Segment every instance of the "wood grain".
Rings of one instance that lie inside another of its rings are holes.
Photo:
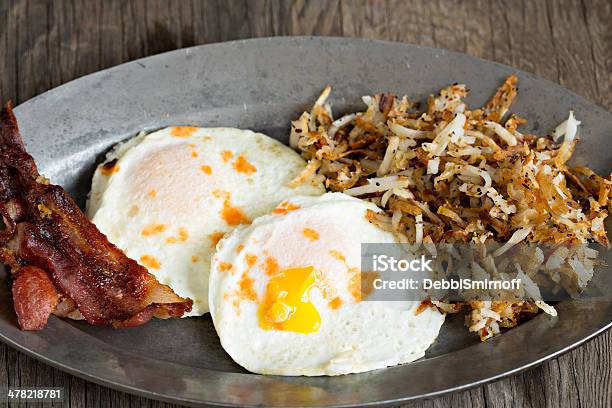
[[[186,46],[244,38],[281,35],[318,35],[351,36],[401,41],[446,48],[511,65],[559,83],[612,111],[612,3],[608,0],[478,0],[470,1],[448,0],[291,0],[76,0],[63,1],[21,0],[0,0],[0,101],[11,99],[17,104],[70,80],[130,60]],[[611,368],[612,338],[609,332],[577,349],[531,370],[488,385],[432,400],[413,403],[409,407],[512,407],[599,407],[612,406],[612,385]],[[67,407],[175,407],[170,405],[122,393],[84,381],[38,362],[4,345],[0,345],[0,386],[62,386],[67,390]]]

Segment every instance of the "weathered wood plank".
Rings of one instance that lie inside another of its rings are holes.
[[[12,1],[0,2],[0,19],[3,28],[0,31],[0,96],[4,95],[4,100],[13,99],[13,102],[16,102],[17,90],[17,75],[16,52],[16,44],[14,39],[16,38],[17,21],[15,17],[17,13],[17,9]]]
[[[512,65],[556,82],[612,110],[612,4],[607,0],[547,0],[543,1],[465,0],[300,0],[294,1],[272,0],[78,0],[68,1],[36,0],[0,0],[0,100],[12,99],[18,104],[46,90],[86,74],[127,61],[185,46],[252,37],[280,35],[341,35],[402,41],[445,48]],[[611,374],[612,335],[607,333],[576,350],[524,373],[485,386],[436,399],[407,404],[412,407],[472,406],[479,407],[525,406],[536,407],[577,406],[611,406],[612,383]],[[44,365],[4,345],[0,345],[0,386],[19,386],[52,385],[66,387],[68,407],[105,407],[109,406],[170,407],[174,406],[121,393],[87,382]]]
[[[390,34],[389,17],[388,13],[389,9],[389,4],[387,0],[384,1],[374,2],[367,0],[343,0],[341,4],[342,24],[343,36],[376,39],[390,39]]]

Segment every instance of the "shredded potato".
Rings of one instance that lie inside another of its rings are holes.
[[[437,243],[486,243],[492,240],[500,243],[496,252],[487,257],[495,270],[494,259],[520,242],[556,245],[560,248],[594,242],[610,247],[604,224],[611,203],[612,181],[610,176],[602,177],[583,167],[572,168],[566,165],[577,145],[580,122],[572,114],[549,135],[542,137],[521,133],[517,129],[526,120],[508,112],[517,92],[517,77],[511,74],[484,107],[470,110],[462,100],[469,94],[466,86],[455,84],[428,98],[426,110],[421,113],[407,97],[399,98],[390,93],[362,97],[367,109],[334,119],[328,103],[332,87],[327,86],[310,111],[304,113],[292,124],[290,143],[309,163],[306,171],[293,181],[293,186],[319,176],[329,190],[342,192],[375,202],[385,213],[371,213],[366,216],[371,223],[396,234],[400,242],[421,245],[435,255]],[[543,311],[550,314],[556,313],[553,307],[541,301],[520,300],[516,301],[473,301],[462,303],[431,302],[443,313],[456,313],[466,304],[469,309],[465,324],[484,340],[518,324],[519,317]],[[556,266],[550,278],[561,283],[572,282],[577,291],[583,290],[593,274],[593,261],[586,248],[582,253],[568,254],[559,249],[544,264]],[[531,278],[517,266],[529,284]]]

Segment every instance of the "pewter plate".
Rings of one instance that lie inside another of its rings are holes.
[[[388,90],[423,100],[427,95],[452,82],[467,83],[471,89],[470,104],[482,104],[510,72],[520,76],[520,92],[513,111],[529,119],[529,130],[545,134],[566,117],[570,108],[582,122],[582,139],[574,163],[587,164],[602,173],[610,173],[612,159],[610,148],[612,114],[557,85],[506,66],[447,51],[398,43],[336,38],[270,38],[209,45],[179,50],[135,61],[79,79],[41,95],[17,107],[16,112],[26,145],[46,175],[66,188],[83,206],[94,166],[111,146],[139,132],[176,124],[249,128],[286,141],[291,120],[310,105],[325,84],[333,84],[332,104],[336,113],[360,107],[360,96]],[[611,327],[612,303],[607,301],[568,301],[557,304],[558,318],[542,315],[484,344],[466,331],[459,316],[449,318],[435,344],[419,362],[362,374],[328,378],[278,377],[249,374],[236,365],[222,349],[209,317],[152,322],[134,329],[116,330],[51,317],[48,327],[40,332],[19,332],[12,307],[9,284],[4,273],[0,277],[0,336],[4,342],[49,364],[86,379],[121,390],[161,400],[194,405],[285,406],[345,406],[390,404],[464,389],[520,371],[575,347]]]

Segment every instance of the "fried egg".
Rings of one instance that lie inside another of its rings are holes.
[[[251,225],[238,228],[220,242],[212,261],[209,292],[210,311],[224,350],[239,364],[254,373],[295,376],[336,375],[362,372],[409,362],[421,357],[436,338],[445,317],[434,308],[419,308],[419,302],[371,301],[362,299],[361,281],[367,282],[369,272],[360,272],[362,243],[395,243],[394,235],[367,222],[367,210],[380,211],[374,204],[339,193],[329,193],[319,197],[295,197],[284,202],[270,214],[256,219]]]
[[[321,183],[304,183],[292,189],[288,183],[305,169],[305,162],[297,153],[274,139],[252,131],[227,128],[199,128],[187,126],[174,126],[149,134],[142,134],[117,147],[110,153],[106,163],[99,166],[94,174],[88,207],[88,215],[93,222],[112,242],[152,272],[160,282],[169,285],[178,295],[191,298],[194,302],[193,311],[188,315],[202,315],[208,311],[208,280],[211,256],[219,240],[232,229],[272,210],[283,200],[297,194],[318,195],[325,191]]]

